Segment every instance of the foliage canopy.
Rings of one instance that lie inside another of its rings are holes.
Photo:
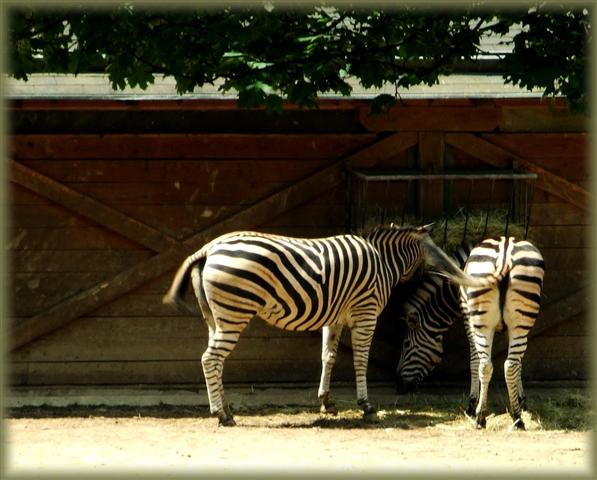
[[[164,11],[137,9],[130,5],[108,10],[83,6],[61,10],[22,8],[9,11],[10,74],[21,80],[36,72],[75,73],[106,72],[115,90],[128,86],[145,88],[159,75],[174,76],[178,93],[192,92],[195,87],[221,80],[221,91],[236,89],[240,105],[248,107],[262,105],[279,110],[284,99],[306,107],[317,106],[317,94],[330,92],[348,96],[352,90],[348,78],[356,78],[364,88],[393,84],[397,90],[419,84],[435,85],[439,75],[452,73],[463,62],[477,62],[484,53],[479,46],[484,35],[504,35],[514,26],[517,32],[508,39],[513,52],[501,56],[496,65],[506,82],[528,88],[541,88],[546,96],[565,95],[574,110],[587,109],[587,68],[591,31],[589,9],[539,6],[522,10],[503,10],[474,5],[466,9],[439,11],[405,6],[392,10],[319,7],[295,9],[229,7],[216,9]],[[378,110],[395,102],[395,95],[379,95],[372,105]]]

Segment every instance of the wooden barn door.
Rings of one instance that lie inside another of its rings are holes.
[[[10,333],[11,383],[18,385],[67,384],[196,383],[202,381],[200,358],[208,337],[200,316],[183,316],[162,304],[161,299],[179,262],[205,242],[224,232],[251,228],[299,235],[336,233],[344,229],[344,170],[349,164],[366,168],[415,144],[417,135],[396,133],[379,139],[372,133],[339,134],[21,134],[12,136],[11,191],[12,327]],[[225,380],[241,382],[278,381],[318,381],[320,356],[319,335],[286,333],[256,322],[245,333],[227,367]],[[340,361],[339,370],[351,375],[350,356]],[[330,218],[330,208],[337,218]]]

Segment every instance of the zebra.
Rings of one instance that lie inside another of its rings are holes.
[[[465,286],[460,287],[443,279],[424,273],[419,287],[403,306],[408,327],[397,369],[397,382],[400,391],[407,391],[426,376],[441,359],[443,336],[455,320],[463,319],[470,349],[470,370],[471,380],[467,415],[474,417],[476,428],[486,428],[488,386],[492,375],[491,349],[495,332],[507,329],[509,336],[509,347],[504,369],[509,398],[510,410],[514,429],[525,429],[520,412],[527,407],[522,382],[522,360],[527,347],[527,338],[539,313],[545,266],[543,257],[537,247],[527,240],[518,241],[513,237],[501,237],[497,239],[486,239],[474,248],[462,246],[455,255],[456,262],[470,276],[495,279],[495,285],[483,287]]]
[[[322,370],[318,394],[322,413],[338,413],[329,393],[330,380],[342,329],[345,325],[350,327],[356,383],[357,404],[361,407],[365,419],[375,417],[375,409],[368,401],[366,378],[369,351],[377,319],[386,304],[392,288],[400,282],[407,281],[420,267],[435,268],[459,284],[483,285],[488,283],[464,274],[443,251],[435,245],[428,233],[428,227],[399,227],[393,225],[374,228],[365,236],[348,234],[316,239],[296,238],[249,231],[232,232],[216,238],[185,259],[176,273],[170,288],[164,297],[164,303],[185,307],[183,296],[191,281],[209,331],[208,346],[201,358],[207,388],[211,414],[217,416],[220,425],[235,425],[233,415],[225,398],[222,377],[224,361],[234,349],[240,335],[252,318],[257,317],[278,328],[295,331],[313,331],[322,329]]]

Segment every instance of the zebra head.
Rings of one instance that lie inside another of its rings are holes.
[[[407,329],[402,346],[401,354],[396,373],[396,382],[399,393],[405,393],[411,390],[419,383],[428,376],[435,366],[440,363],[443,353],[443,338],[445,333],[455,321],[464,319],[463,309],[458,286],[445,277],[436,275],[432,271],[427,271],[420,277],[408,296],[401,305],[402,314],[401,319],[405,321]],[[462,245],[452,254],[459,269],[464,265],[471,249],[471,245]]]

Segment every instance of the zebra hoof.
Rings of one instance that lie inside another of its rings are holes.
[[[477,417],[475,425],[476,430],[477,429],[485,429],[486,427],[486,418],[484,417]]]
[[[329,414],[335,416],[338,414],[338,409],[335,403],[331,398],[328,392],[319,397],[321,404],[320,408],[320,412],[324,414]]]
[[[513,423],[510,427],[510,431],[517,431],[517,430],[521,431],[525,431],[526,429],[525,425],[522,419],[520,417],[516,419],[515,419]]]
[[[375,407],[374,407],[368,402],[363,402],[360,406],[362,407],[363,411],[363,419],[367,422],[376,422],[378,419]]]
[[[331,402],[327,404],[322,404],[320,408],[320,412],[323,414],[331,415],[336,416],[338,413],[338,409],[336,405],[332,402]]]
[[[363,414],[363,418],[364,422],[369,423],[376,423],[380,420],[379,419],[375,410],[374,408],[373,411],[364,412]]]
[[[218,415],[218,421],[219,421],[218,425],[221,426],[228,427],[237,425],[232,415],[225,415],[227,414],[223,412],[219,414]]]

